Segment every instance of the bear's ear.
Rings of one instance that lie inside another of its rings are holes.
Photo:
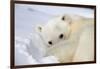
[[[38,25],[36,28],[36,29],[38,32],[42,32],[42,26]]]
[[[71,19],[70,16],[66,15],[63,15],[61,19],[64,21],[65,21],[70,24],[71,23]]]
[[[63,15],[62,20],[65,20],[65,16],[64,17]]]

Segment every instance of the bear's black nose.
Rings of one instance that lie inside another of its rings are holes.
[[[47,42],[51,45],[52,45],[52,41]]]

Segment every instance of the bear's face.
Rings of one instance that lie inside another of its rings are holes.
[[[70,18],[69,18],[65,16],[58,16],[60,17],[55,17],[55,18],[49,21],[48,22],[45,26],[38,26],[37,28],[41,38],[42,38],[45,44],[50,47],[51,46],[55,45],[57,43],[66,39],[68,39],[70,32],[70,25],[71,21]]]

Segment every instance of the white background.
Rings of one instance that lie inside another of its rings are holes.
[[[9,69],[10,61],[10,1],[8,0],[0,0],[0,69]],[[36,69],[65,69],[63,68],[68,69],[92,69],[96,68],[94,69],[99,69],[100,65],[100,54],[99,56],[100,50],[100,38],[99,40],[100,36],[99,37],[100,33],[100,30],[99,32],[100,26],[99,28],[100,22],[100,7],[99,2],[100,4],[99,0],[40,0],[41,1],[43,1],[48,2],[46,1],[50,2],[65,3],[80,4],[85,4],[96,5],[97,7],[97,64],[91,64],[77,65],[60,66],[57,66],[53,67],[55,66],[51,67],[45,67],[33,68]],[[39,0],[35,0],[38,1],[40,1]]]

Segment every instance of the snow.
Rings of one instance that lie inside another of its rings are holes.
[[[81,8],[71,7],[64,7],[52,6],[36,5],[20,4],[15,4],[15,64],[17,65],[21,65],[36,64],[52,63],[58,63],[58,61],[56,57],[52,56],[52,55],[47,57],[43,57],[43,56],[45,53],[42,48],[40,49],[38,49],[40,48],[35,46],[38,44],[42,47],[44,45],[40,43],[42,42],[41,41],[37,41],[39,40],[36,40],[40,38],[36,35],[35,28],[36,26],[40,24],[44,24],[50,19],[54,16],[56,15],[68,13],[66,14],[75,14],[90,18],[90,17],[94,17],[94,10],[92,9]],[[32,38],[34,38],[34,41],[31,41]],[[31,36],[34,35],[34,37]]]

